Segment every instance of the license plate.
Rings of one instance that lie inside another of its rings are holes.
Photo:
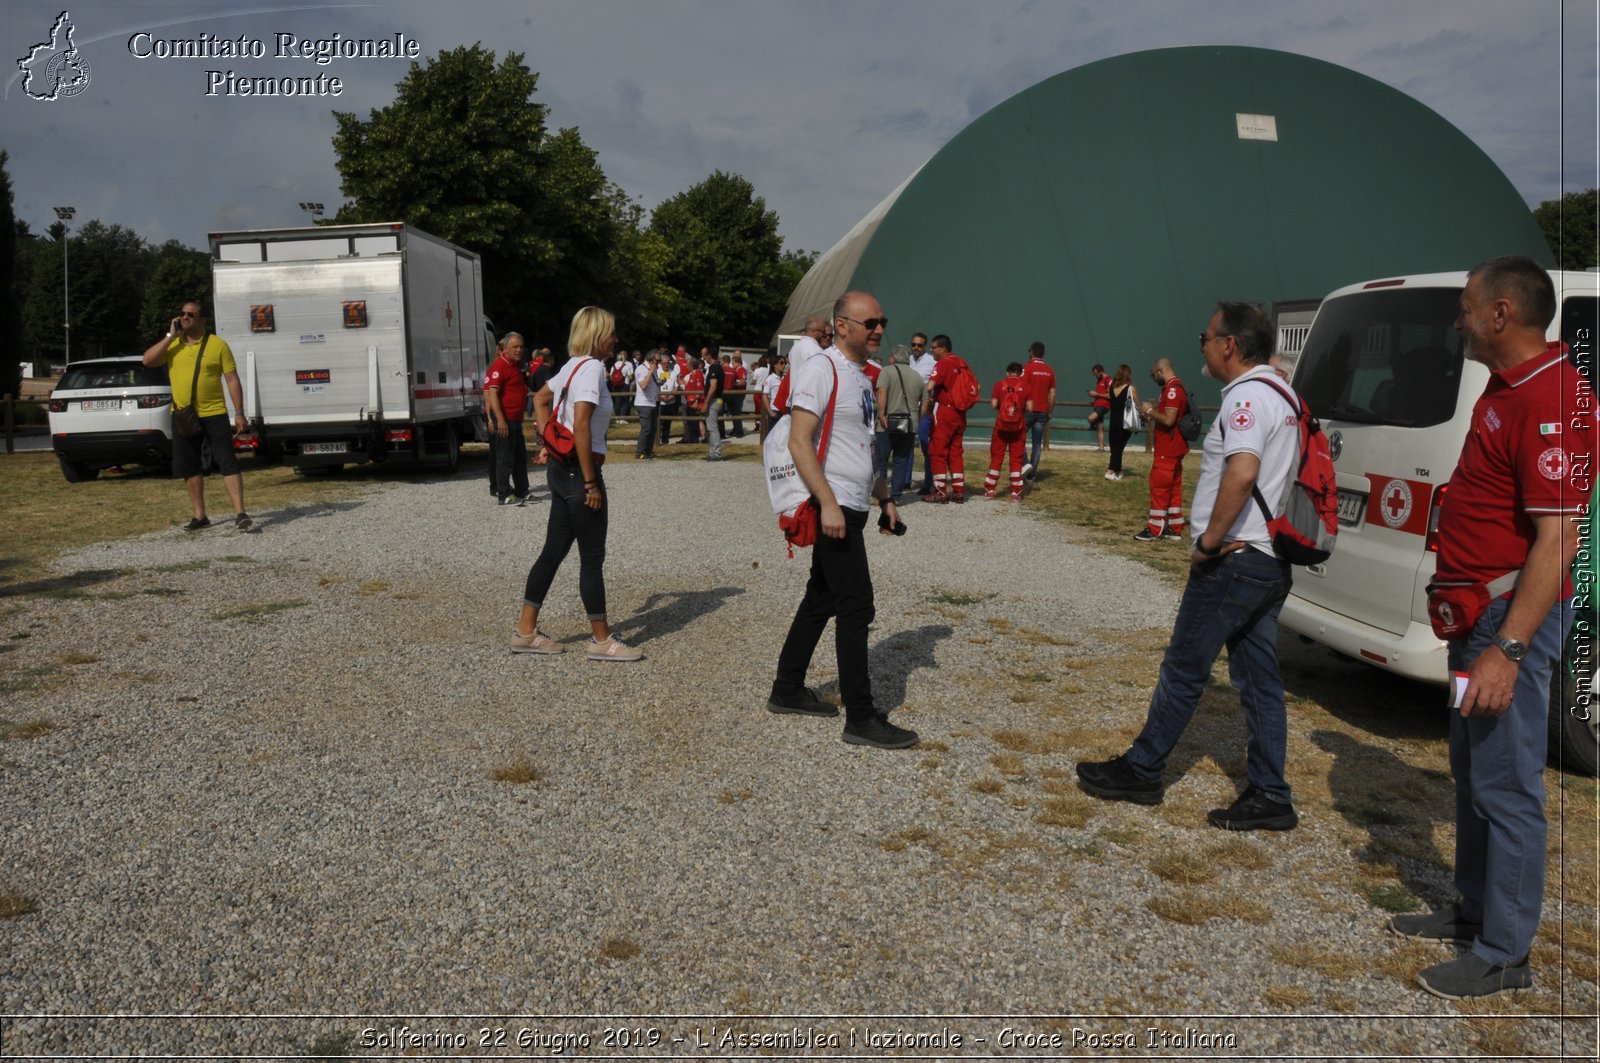
[[[342,454],[348,452],[348,444],[344,442],[327,442],[325,443],[307,443],[302,445],[301,454],[321,455],[330,454]]]
[[[103,399],[101,400],[82,400],[81,407],[84,411],[99,412],[121,412],[124,402],[120,399]]]
[[[1366,494],[1340,489],[1338,493],[1338,519],[1340,524],[1346,526],[1357,526],[1361,523],[1367,504],[1368,498]]]

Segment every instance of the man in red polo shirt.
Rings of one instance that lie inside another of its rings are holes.
[[[525,505],[528,494],[527,453],[523,425],[528,389],[527,379],[522,368],[525,351],[524,339],[517,332],[509,332],[497,343],[498,355],[485,376],[485,405],[491,434],[492,464],[492,490],[500,505]]]
[[[1508,256],[1483,262],[1469,273],[1455,327],[1464,336],[1464,355],[1490,369],[1490,381],[1474,407],[1465,443],[1440,509],[1436,571],[1428,602],[1436,633],[1449,639],[1449,668],[1468,677],[1457,712],[1450,714],[1449,750],[1456,793],[1455,885],[1461,899],[1436,912],[1393,917],[1389,927],[1400,935],[1467,946],[1457,957],[1419,972],[1418,981],[1428,992],[1450,999],[1476,998],[1531,985],[1529,951],[1539,923],[1544,886],[1547,831],[1543,774],[1547,750],[1549,681],[1565,642],[1572,606],[1570,567],[1579,547],[1579,516],[1587,512],[1593,435],[1592,390],[1578,374],[1562,343],[1545,343],[1557,300],[1548,272],[1528,257]]]
[[[1029,360],[1024,364],[1021,376],[1027,389],[1028,411],[1025,417],[1025,426],[1031,438],[1030,454],[1023,468],[1023,477],[1030,481],[1034,478],[1042,455],[1042,448],[1056,399],[1056,376],[1053,370],[1044,360],[1045,346],[1041,341],[1034,341],[1029,348]]]
[[[1162,391],[1157,402],[1144,404],[1143,411],[1153,424],[1153,464],[1149,475],[1150,503],[1147,526],[1133,536],[1137,541],[1148,542],[1163,540],[1181,541],[1185,525],[1182,507],[1183,460],[1190,449],[1177,426],[1188,405],[1187,394],[1169,359],[1161,357],[1152,367],[1151,378]]]

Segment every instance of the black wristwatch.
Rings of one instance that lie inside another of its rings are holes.
[[[1195,538],[1195,549],[1203,555],[1209,557],[1213,557],[1217,556],[1221,553],[1222,549],[1221,545],[1211,549],[1207,549],[1203,543],[1203,536]]]
[[[1493,640],[1493,644],[1500,649],[1507,659],[1513,662],[1521,662],[1525,657],[1528,651],[1526,644],[1518,640],[1500,637],[1496,635]]]

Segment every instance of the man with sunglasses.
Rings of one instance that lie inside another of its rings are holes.
[[[873,447],[874,391],[862,367],[880,348],[887,320],[878,301],[867,292],[848,292],[834,306],[835,345],[789,372],[794,379],[788,400],[791,425],[789,452],[799,475],[819,509],[820,527],[806,588],[782,647],[767,707],[772,713],[832,717],[839,711],[804,685],[814,651],[830,618],[834,620],[839,683],[846,719],[843,734],[845,743],[885,749],[907,748],[918,743],[917,733],[891,724],[873,702],[868,663],[868,629],[876,613],[863,533],[874,496],[881,505],[880,534],[892,534],[901,524],[886,483],[875,467]],[[827,453],[819,460],[820,434],[832,408]]]
[[[203,488],[202,447],[207,441],[235,513],[234,526],[242,532],[252,527],[252,518],[245,512],[241,470],[233,448],[233,436],[249,429],[244,414],[244,397],[232,351],[222,338],[207,332],[207,319],[198,300],[189,300],[170,323],[168,333],[143,353],[145,366],[168,365],[174,410],[192,405],[200,420],[201,432],[188,438],[174,428],[172,436],[174,475],[184,480],[193,515],[184,528],[193,533],[209,526]],[[223,392],[224,383],[234,411],[231,428]]]
[[[1280,498],[1299,462],[1299,421],[1268,364],[1276,336],[1269,318],[1258,305],[1222,302],[1199,339],[1207,375],[1223,383],[1220,414],[1204,440],[1200,473],[1191,511],[1193,536],[1189,575],[1143,729],[1126,753],[1101,762],[1082,761],[1075,767],[1081,789],[1096,797],[1156,806],[1164,799],[1163,766],[1196,712],[1218,654],[1227,646],[1230,678],[1239,695],[1248,734],[1245,790],[1230,807],[1208,812],[1208,823],[1225,830],[1290,830],[1299,822],[1285,777],[1287,718],[1277,654],[1277,618],[1291,585],[1290,565],[1276,556],[1265,517],[1252,499],[1257,487],[1264,498]]]

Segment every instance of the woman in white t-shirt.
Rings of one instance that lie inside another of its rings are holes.
[[[580,556],[579,592],[593,633],[586,655],[593,660],[638,661],[643,653],[621,642],[611,630],[607,621],[603,569],[610,502],[600,473],[606,457],[606,436],[612,413],[607,362],[617,342],[614,315],[598,307],[586,307],[575,313],[569,335],[569,360],[534,397],[534,410],[541,440],[552,417],[570,430],[574,443],[572,455],[564,461],[548,450],[547,474],[551,506],[544,547],[528,573],[521,613],[510,648],[515,653],[557,654],[565,648],[537,628],[544,599],[562,562],[576,541]]]

